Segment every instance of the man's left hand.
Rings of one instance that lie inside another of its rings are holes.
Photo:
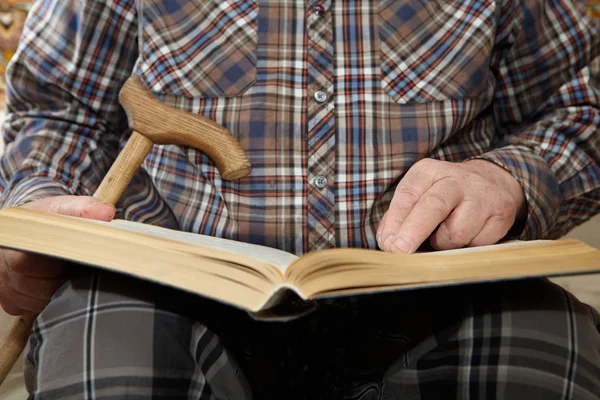
[[[423,159],[410,168],[398,185],[388,210],[384,215],[377,230],[377,240],[380,248],[386,251],[412,253],[437,229],[430,239],[432,247],[440,250],[494,244],[505,236],[518,218],[524,217],[526,210],[526,201],[522,187],[512,175],[496,164],[483,160],[473,160],[462,163],[453,163],[429,159]]]

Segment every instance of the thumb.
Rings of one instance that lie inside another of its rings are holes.
[[[33,209],[47,212],[57,214],[76,217],[106,221],[111,221],[115,215],[115,207],[110,204],[101,202],[93,197],[89,196],[56,196],[38,200],[25,204],[23,208]]]

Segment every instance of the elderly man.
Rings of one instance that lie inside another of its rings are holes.
[[[492,244],[504,238],[556,238],[600,210],[600,24],[588,17],[578,0],[341,0],[48,0],[36,2],[8,75],[9,115],[3,129],[8,148],[0,163],[1,204],[102,220],[119,217],[188,231],[262,244],[299,254],[329,247],[361,247],[412,253],[427,241],[435,250]],[[257,322],[239,310],[112,274],[91,272],[74,276],[59,261],[3,250],[0,265],[0,303],[9,313],[40,312],[26,356],[26,379],[33,399],[178,398],[202,399],[299,398],[406,399],[600,399],[600,316],[566,292],[544,280],[478,285],[324,301],[312,315],[285,323]],[[255,168],[249,178],[227,183],[203,153],[177,146],[155,147],[116,209],[90,198],[130,132],[116,96],[130,74],[135,74],[165,104],[209,117],[227,128],[241,143]]]

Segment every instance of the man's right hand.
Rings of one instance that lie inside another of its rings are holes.
[[[19,315],[41,312],[55,292],[64,282],[63,272],[64,266],[61,260],[9,250],[0,249],[0,305],[8,313],[12,315]],[[109,221],[114,218],[115,210],[112,205],[100,202],[93,197],[83,196],[56,196],[34,201],[21,207],[32,209],[58,214],[105,221]]]

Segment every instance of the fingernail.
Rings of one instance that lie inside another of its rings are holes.
[[[383,245],[383,250],[386,251],[391,251],[390,246],[395,236],[391,235],[384,240]]]
[[[409,253],[411,250],[411,244],[399,236],[398,238],[396,238],[392,244],[398,252]]]

